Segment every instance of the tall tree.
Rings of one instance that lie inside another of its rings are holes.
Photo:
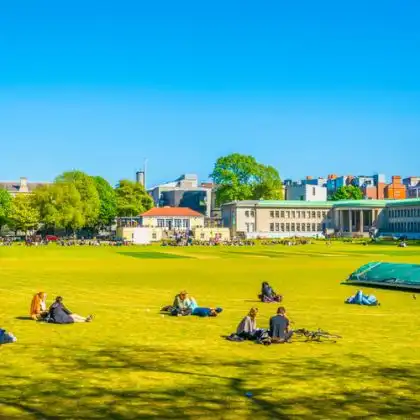
[[[332,201],[349,200],[359,200],[363,199],[363,194],[361,190],[356,186],[351,185],[347,185],[339,188],[332,194],[330,198]]]
[[[36,229],[40,222],[40,213],[33,196],[25,194],[20,194],[13,198],[11,208],[9,219],[9,224],[11,228],[15,231],[21,231],[26,233],[30,230]]]
[[[74,234],[78,230],[85,226],[86,221],[83,212],[82,200],[79,192],[73,183],[65,182],[60,182],[48,185],[37,188],[34,193],[34,200],[39,210],[41,222],[47,227],[66,229]]]
[[[103,178],[99,176],[94,176],[96,177],[92,177],[95,183],[98,193],[100,201],[100,207],[99,214],[97,222],[97,226],[100,228],[106,227],[111,225],[117,215],[117,200],[115,191],[108,182]]]
[[[101,205],[98,191],[97,190],[95,181],[87,174],[81,171],[72,171],[66,172],[56,178],[56,182],[73,183],[80,195],[81,201],[81,208],[85,223],[84,221],[86,227],[93,227],[97,224]]]
[[[11,196],[8,191],[4,190],[5,189],[0,189],[0,234],[1,232],[3,227],[7,224],[10,213],[12,200]]]
[[[216,161],[213,171],[210,176],[217,186],[216,195],[216,200],[219,205],[227,202],[236,200],[263,199],[282,199],[282,186],[280,177],[276,169],[271,166],[266,166],[261,164],[252,156],[235,153],[227,156],[221,157]]]
[[[117,205],[117,215],[121,217],[131,217],[136,216],[148,210],[153,207],[153,201],[141,184],[127,180],[121,180],[115,189]]]

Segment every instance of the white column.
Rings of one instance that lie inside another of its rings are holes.
[[[362,233],[364,232],[364,219],[363,210],[360,210],[360,221],[359,232]]]

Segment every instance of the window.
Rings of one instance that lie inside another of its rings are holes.
[[[165,225],[165,220],[163,219],[157,219],[157,226],[163,228]]]
[[[154,240],[158,239],[157,238],[156,232],[153,232],[152,235],[152,239]]]
[[[306,216],[306,212],[304,211],[302,211],[301,216],[304,220]]]
[[[285,215],[284,211],[282,211],[280,212],[281,218],[284,218],[284,214]]]
[[[321,213],[319,210],[317,213],[317,217],[318,219],[321,218]]]
[[[286,231],[289,232],[290,232],[290,224],[288,223],[286,223]]]
[[[274,223],[270,223],[270,231],[273,232],[274,232]]]
[[[189,219],[183,219],[183,226],[184,228],[188,228],[190,227],[190,223]]]
[[[317,227],[317,231],[322,231],[322,228],[321,224],[318,224]]]
[[[270,211],[270,217],[273,218],[274,218],[274,211]]]
[[[252,209],[250,212],[251,217],[254,217],[255,215],[255,213]]]
[[[325,211],[322,212],[322,217],[325,218],[327,217],[327,212]]]
[[[172,219],[166,219],[165,222],[165,226],[170,229],[172,228]]]
[[[294,232],[295,232],[295,223],[291,223],[291,231]]]
[[[295,211],[292,211],[291,213],[291,217],[294,218],[295,218]]]
[[[312,223],[312,231],[315,232],[316,230],[316,224],[314,223]]]
[[[174,227],[177,228],[181,228],[182,226],[182,220],[180,219],[174,219]]]
[[[311,214],[312,218],[316,218],[316,212],[314,211],[313,210]]]
[[[276,222],[275,227],[276,232],[279,232],[280,228],[279,227],[279,223],[277,223]]]
[[[276,211],[275,213],[275,217],[278,218],[279,218],[279,211]]]
[[[297,211],[296,213],[296,217],[299,218],[300,218],[300,211]]]
[[[306,226],[305,223],[302,223],[302,227],[301,227],[303,232],[305,232],[306,228],[305,230]]]
[[[307,211],[307,218],[309,219],[311,216],[311,212],[309,211]]]
[[[280,228],[281,226],[281,231],[284,232],[285,230],[285,224],[283,223],[281,223]]]
[[[312,195],[315,196],[316,194],[316,188],[314,187],[312,187]]]
[[[249,211],[245,211],[245,217],[249,217],[250,215]]]
[[[205,234],[203,233],[200,234],[200,239],[204,240],[205,238]]]
[[[309,232],[311,231],[311,224],[309,223],[307,223],[307,227],[306,231]]]
[[[290,218],[290,211],[286,211],[286,218]]]
[[[300,232],[300,227],[301,227],[300,223],[297,223],[296,226],[296,231]]]

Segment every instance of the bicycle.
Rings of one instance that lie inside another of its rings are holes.
[[[312,331],[302,328],[300,329],[294,330],[294,334],[292,334],[296,337],[306,338],[305,342],[320,342],[327,341],[335,343],[337,342],[337,339],[343,338],[339,335],[335,334],[331,334],[328,332],[319,329],[315,331]]]

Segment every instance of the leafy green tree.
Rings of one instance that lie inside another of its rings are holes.
[[[4,190],[5,189],[0,189],[0,234],[1,232],[3,227],[7,224],[11,208],[12,198],[8,191]]]
[[[74,234],[78,230],[85,226],[86,220],[83,211],[82,199],[80,194],[74,183],[68,182],[60,182],[48,185],[37,188],[34,193],[34,200],[39,210],[41,222],[47,227],[66,229]]]
[[[115,190],[117,205],[117,215],[121,217],[129,217],[136,216],[148,210],[153,207],[153,200],[141,184],[127,180],[120,180]]]
[[[56,182],[61,183],[59,182],[72,183],[76,188],[80,194],[81,202],[81,209],[86,227],[93,227],[97,225],[101,206],[99,194],[96,187],[96,183],[90,176],[83,172],[79,171],[71,171],[69,172],[65,172],[56,178]]]
[[[9,218],[9,224],[11,228],[15,231],[21,231],[26,233],[30,230],[36,229],[40,222],[40,213],[33,196],[25,194],[20,194],[13,198]]]
[[[347,185],[339,188],[332,194],[330,198],[332,201],[349,200],[359,200],[363,199],[363,194],[361,190],[357,186],[351,185]]]
[[[216,162],[213,171],[210,176],[217,186],[216,193],[216,200],[219,205],[231,201],[238,200],[261,199],[281,199],[283,194],[281,179],[276,169],[271,166],[266,166],[258,163],[253,156],[245,155],[235,153],[230,155],[219,158]]]
[[[97,226],[101,228],[111,225],[117,215],[117,200],[115,191],[108,182],[103,178],[99,176],[91,177],[94,181],[99,195],[100,203],[100,207],[99,214],[97,222]]]

